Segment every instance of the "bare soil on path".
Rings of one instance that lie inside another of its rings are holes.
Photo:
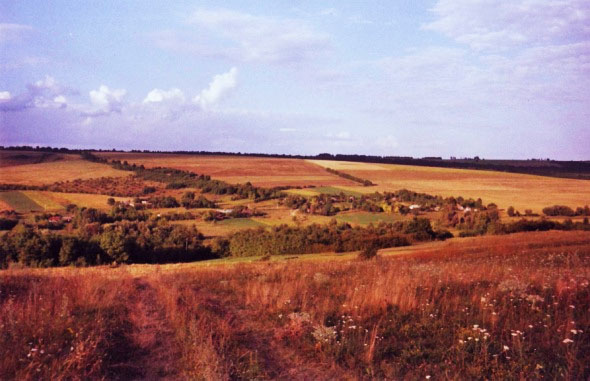
[[[124,329],[125,334],[121,337],[114,339],[119,341],[119,350],[113,355],[119,360],[110,366],[111,371],[109,378],[125,380],[135,379],[140,380],[170,380],[181,379],[177,362],[181,355],[174,336],[174,331],[167,322],[165,310],[158,303],[156,290],[145,280],[141,278],[135,278],[135,291],[131,297],[131,303],[128,318],[129,326]]]

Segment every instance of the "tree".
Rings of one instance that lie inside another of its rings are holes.
[[[507,210],[507,212],[508,216],[513,217],[515,214],[515,210],[513,206],[509,206]]]
[[[128,249],[129,243],[127,242],[125,234],[119,230],[109,230],[104,232],[101,236],[100,241],[100,247],[111,260],[120,263],[126,263],[129,259],[129,253]]]

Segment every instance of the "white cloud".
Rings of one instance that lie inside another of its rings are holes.
[[[122,99],[126,94],[126,90],[122,89],[116,89],[110,90],[106,85],[101,85],[98,90],[93,90],[89,92],[90,99],[92,104],[99,113],[120,112],[122,108]]]
[[[436,31],[478,50],[501,50],[511,48],[525,44],[551,44],[578,41],[590,38],[590,3],[586,0],[561,0],[543,1],[521,0],[508,1],[500,0],[439,0],[431,10],[437,17],[433,22],[423,25],[425,29]]]
[[[7,101],[11,99],[11,93],[8,91],[0,91],[0,101]]]
[[[186,100],[183,92],[177,88],[173,88],[167,91],[156,88],[149,92],[146,97],[143,101],[143,103],[156,103],[168,101],[176,101],[182,103]]]
[[[207,88],[203,90],[200,94],[193,98],[193,102],[199,104],[204,109],[206,109],[212,105],[216,104],[224,95],[237,86],[237,76],[238,72],[236,67],[233,67],[226,73],[215,75]]]
[[[75,93],[66,87],[62,86],[52,76],[46,76],[44,79],[28,84],[25,92],[14,96],[8,92],[2,92],[4,98],[1,103],[0,111],[18,111],[34,107],[38,108],[61,107],[65,107],[66,105],[64,93]]]
[[[20,41],[25,34],[33,30],[32,26],[10,23],[0,23],[0,44],[11,42],[16,42]]]
[[[304,21],[293,19],[285,19],[254,15],[225,9],[202,9],[195,12],[189,17],[188,22],[197,28],[197,32],[184,33],[177,31],[161,31],[155,35],[156,42],[160,47],[203,56],[218,57],[239,61],[275,63],[296,63],[310,59],[330,49],[330,41],[328,36],[315,30]]]

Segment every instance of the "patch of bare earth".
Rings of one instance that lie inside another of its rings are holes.
[[[110,366],[109,378],[125,380],[133,379],[144,380],[180,379],[177,362],[180,357],[180,352],[175,339],[173,329],[169,326],[164,309],[158,302],[155,289],[144,279],[135,278],[135,291],[131,297],[130,309],[128,318],[129,324],[123,336],[119,338],[120,344],[120,350],[111,355],[118,360]]]

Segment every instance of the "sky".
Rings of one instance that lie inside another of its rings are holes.
[[[448,156],[516,159],[547,158],[566,160],[590,160],[590,0],[504,0],[238,1],[0,1],[0,145],[34,145],[77,148],[226,151],[301,154],[333,153],[396,156]]]

